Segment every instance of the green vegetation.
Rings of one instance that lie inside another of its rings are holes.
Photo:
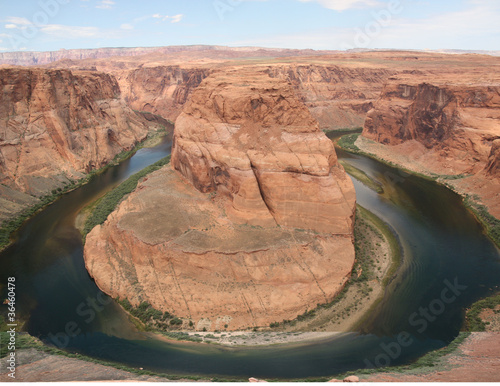
[[[167,312],[163,312],[154,308],[149,302],[142,302],[136,307],[133,306],[127,298],[122,300],[117,298],[116,302],[122,306],[128,313],[138,319],[142,324],[142,326],[137,326],[149,331],[157,331],[163,333],[167,330],[173,328],[178,328],[182,327],[184,323],[183,320]],[[190,322],[190,326],[192,327],[195,325]],[[175,339],[180,339],[177,335]]]
[[[78,188],[88,183],[99,174],[103,173],[110,167],[115,165],[131,157],[140,149],[151,145],[155,141],[167,134],[165,128],[157,131],[152,131],[144,141],[136,145],[133,149],[120,152],[112,161],[103,167],[92,171],[83,178],[79,180],[68,179],[64,186],[52,189],[51,193],[38,197],[39,202],[32,206],[27,208],[23,211],[15,218],[9,221],[5,221],[0,228],[0,251],[7,247],[11,243],[11,239],[14,232],[19,229],[24,222],[36,214],[44,208],[57,200],[61,196]]]
[[[357,208],[358,212],[356,216],[366,219],[375,226],[370,228],[376,233],[379,231],[384,235],[386,240],[388,240],[391,251],[392,263],[387,272],[382,282],[383,286],[387,286],[394,276],[401,263],[402,253],[400,244],[398,240],[387,224],[374,214],[358,204]],[[356,227],[355,229],[355,241],[356,239]],[[357,237],[362,239],[361,234]],[[371,226],[368,223],[367,226]]]
[[[360,152],[360,150],[355,144],[356,141],[360,135],[361,134],[350,134],[348,135],[343,136],[338,140],[337,144],[339,147],[347,151],[358,153]]]
[[[31,344],[34,339],[29,335],[25,333],[16,333],[16,342],[15,340],[16,351],[23,348],[27,348],[31,347]],[[6,357],[9,352],[8,350],[8,346],[6,343],[10,340],[10,335],[6,332],[0,332],[0,358]]]
[[[347,128],[328,129],[324,129],[322,130],[327,136],[332,134],[334,134],[332,135],[346,133],[344,134],[351,133],[361,133],[363,129],[362,127],[345,127]]]
[[[341,291],[331,302],[323,304],[318,304],[316,309],[307,311],[292,320],[285,320],[280,323],[276,322],[270,324],[270,328],[277,328],[281,326],[294,325],[298,322],[313,318],[318,310],[331,308],[345,297],[350,286],[357,285],[364,296],[368,296],[374,289],[368,284],[375,276],[375,262],[373,256],[373,246],[366,234],[368,229],[375,233],[382,241],[384,237],[389,240],[393,261],[390,268],[384,278],[382,283],[384,286],[388,284],[398,269],[401,259],[401,252],[399,243],[387,225],[375,215],[359,205],[358,204],[354,229],[355,247],[356,258],[350,279]],[[352,309],[350,307],[342,312],[348,315]],[[355,308],[356,304],[351,307]]]
[[[480,300],[476,302],[467,310],[465,326],[467,331],[472,332],[481,332],[486,330],[486,326],[485,322],[481,319],[480,315],[482,311],[486,309],[490,309],[494,310],[498,306],[500,305],[500,294],[499,294]]]
[[[94,208],[86,220],[83,231],[83,235],[84,241],[86,236],[94,227],[103,223],[109,215],[114,210],[124,197],[126,195],[132,192],[136,187],[140,179],[153,172],[159,169],[170,162],[170,156],[168,156],[149,166],[137,173],[133,175],[114,189],[101,198],[95,203],[93,204]]]
[[[344,161],[338,161],[344,168],[348,174],[359,181],[372,190],[380,194],[385,193],[381,184],[370,177],[363,171]]]
[[[480,197],[467,195],[464,200],[464,203],[467,208],[472,211],[478,220],[483,226],[486,232],[492,241],[500,248],[500,220],[493,216],[489,213],[487,208],[483,205],[478,203]]]

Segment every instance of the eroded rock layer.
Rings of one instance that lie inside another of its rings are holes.
[[[85,173],[102,166],[111,160],[121,151],[130,148],[147,135],[148,125],[146,120],[136,115],[120,98],[120,90],[116,81],[111,75],[93,72],[73,72],[66,70],[55,70],[8,68],[0,70],[0,86],[3,90],[0,96],[0,182],[10,188],[33,195],[44,194],[72,178],[80,177]]]
[[[439,150],[443,157],[455,158],[457,174],[463,172],[473,172],[484,167],[491,153],[493,141],[500,137],[500,87],[492,85],[440,84],[391,82],[385,88],[372,111],[368,114],[363,132],[364,136],[384,144],[395,145],[414,140],[422,144],[428,149]],[[450,162],[450,174],[453,174],[453,166]]]
[[[247,71],[235,71],[208,77],[193,94],[189,103],[177,120],[172,155],[172,165],[200,191],[207,192],[217,191],[229,196],[228,215],[234,222],[265,226],[280,225],[310,229],[324,233],[351,234],[353,224],[352,218],[354,198],[352,183],[338,163],[332,142],[319,130],[318,125],[307,109],[295,96],[291,87],[284,80],[273,79],[263,73]]]
[[[457,190],[465,194],[477,195],[496,217],[500,217],[500,202],[498,193],[500,188],[499,158],[500,140],[500,86],[497,79],[485,83],[481,76],[474,74],[464,74],[462,79],[448,77],[429,79],[423,79],[419,77],[395,79],[387,84],[372,110],[368,113],[363,132],[364,137],[389,146],[391,154],[389,158],[394,162],[402,164],[421,172],[430,173],[449,181]],[[496,73],[492,73],[491,78],[495,79]]]
[[[352,235],[355,192],[351,181],[337,162],[333,146],[286,82],[271,78],[263,72],[228,72],[210,75],[195,91],[176,123],[172,165],[148,176],[102,225],[95,228],[88,234],[85,249],[86,266],[100,288],[113,297],[128,298],[135,306],[146,300],[156,308],[183,318],[186,327],[190,320],[197,329],[239,329],[292,319],[318,304],[330,301],[344,285],[355,261]]]

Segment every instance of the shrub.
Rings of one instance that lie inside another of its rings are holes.
[[[133,175],[114,189],[101,198],[87,219],[83,231],[84,242],[86,237],[86,236],[95,226],[103,224],[111,212],[113,212],[124,196],[135,190],[140,179],[149,174],[159,169],[170,162],[170,155],[149,166],[137,173]]]
[[[182,325],[182,320],[176,317],[170,320],[170,324],[173,326]]]

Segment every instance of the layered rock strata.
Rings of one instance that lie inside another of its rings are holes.
[[[212,74],[196,89],[176,122],[171,168],[167,167],[146,177],[138,187],[108,218],[106,222],[88,234],[85,249],[86,266],[100,288],[114,297],[128,298],[135,305],[146,300],[156,308],[183,318],[186,328],[190,320],[197,329],[239,329],[292,319],[318,304],[330,301],[343,286],[350,274],[354,260],[354,252],[352,235],[355,194],[352,183],[337,161],[333,146],[286,82],[271,78],[263,72],[234,72]]]
[[[110,161],[120,152],[131,148],[139,141],[145,138],[151,126],[157,126],[136,115],[120,98],[120,89],[114,77],[103,73],[60,70],[6,68],[0,70],[0,86],[3,90],[0,96],[0,182],[3,187],[0,191],[0,198],[4,204],[0,219],[14,215],[28,205],[37,202],[34,198],[49,193],[54,189],[63,187],[70,179],[76,179]]]
[[[495,216],[500,216],[500,198],[498,194],[500,186],[498,167],[500,132],[500,87],[497,81],[486,85],[477,79],[464,79],[463,83],[455,79],[436,79],[431,83],[418,78],[395,79],[389,82],[367,117],[363,132],[364,137],[389,146],[395,162],[404,164],[439,177],[451,179],[450,183],[468,194],[478,194]]]
[[[120,90],[115,79],[108,74],[87,72],[72,72],[65,70],[52,70],[11,68],[0,70],[0,84],[3,90],[0,101],[0,183],[21,191],[33,194],[45,193],[44,180],[63,180],[88,172],[105,164],[121,151],[129,148],[147,135],[148,129],[147,121],[137,115],[120,100]]]

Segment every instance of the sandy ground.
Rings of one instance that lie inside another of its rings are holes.
[[[479,316],[485,322],[486,326],[486,331],[489,332],[500,332],[500,304],[493,309],[491,309],[487,308],[482,311]]]
[[[368,382],[500,382],[500,333],[488,332],[478,332],[470,335],[455,352],[446,356],[436,365],[434,370],[430,368],[422,370],[415,370],[414,375],[410,372],[401,374],[391,373],[384,373],[368,376],[360,376],[361,381]]]

